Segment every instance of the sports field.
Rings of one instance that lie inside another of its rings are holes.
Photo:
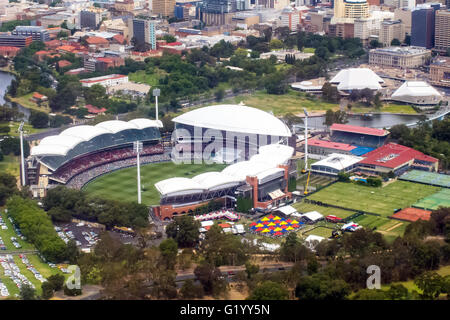
[[[142,203],[148,205],[158,205],[160,200],[159,193],[153,185],[162,180],[175,177],[191,177],[204,172],[213,171],[220,171],[227,165],[217,164],[208,165],[190,164],[175,164],[171,162],[158,163],[148,164],[141,166],[141,186],[143,190],[142,195]],[[83,189],[92,195],[116,200],[127,201],[137,201],[137,172],[136,167],[130,167],[106,174],[94,180],[85,186]]]
[[[438,186],[446,187],[450,187],[450,175],[436,173],[434,172],[429,172],[418,170],[412,170],[402,175],[399,179],[409,181],[416,182],[433,185]]]
[[[304,233],[305,236],[314,235],[322,237],[327,238],[331,237],[332,233],[333,230],[329,228],[323,227],[318,227]]]
[[[442,189],[442,190],[422,199],[412,205],[415,207],[430,210],[435,210],[439,208],[440,206],[445,207],[449,207],[450,205],[450,189]]]
[[[354,214],[354,212],[346,210],[333,208],[331,207],[326,207],[307,203],[301,202],[291,205],[301,213],[304,213],[312,211],[316,211],[320,213],[325,216],[332,215],[334,215],[340,218],[345,218]]]
[[[309,196],[309,200],[314,200],[329,204],[340,206],[346,208],[365,211],[379,214],[385,217],[392,215],[394,209],[399,208],[404,208],[412,205],[420,199],[435,193],[441,189],[437,187],[403,181],[396,181],[382,188],[378,188],[349,183],[339,182],[329,186]]]

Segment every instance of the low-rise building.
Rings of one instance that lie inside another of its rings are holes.
[[[374,65],[383,66],[395,67],[400,68],[417,68],[423,65],[431,56],[431,51],[421,47],[388,47],[386,48],[382,48],[374,49],[370,50],[369,55],[369,63]]]
[[[430,74],[431,84],[438,86],[446,87],[450,87],[450,57],[438,57],[430,66]]]
[[[84,79],[80,80],[81,83],[83,87],[90,87],[96,84],[99,84],[105,87],[113,86],[116,85],[129,82],[128,81],[128,76],[124,75],[116,74],[113,74],[109,75]]]

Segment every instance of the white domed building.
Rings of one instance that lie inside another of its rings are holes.
[[[395,101],[419,105],[434,105],[439,103],[443,98],[441,94],[433,87],[427,83],[423,81],[406,81],[392,94],[391,99]]]

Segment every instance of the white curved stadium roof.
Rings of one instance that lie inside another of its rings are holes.
[[[392,94],[392,98],[405,97],[403,96],[418,97],[422,97],[433,96],[437,97],[442,98],[442,95],[433,87],[427,83],[423,81],[406,81]]]
[[[144,129],[150,127],[155,127],[162,128],[163,126],[162,122],[159,120],[153,120],[142,118],[137,118],[139,119],[134,119],[129,121],[129,123],[133,124],[139,128],[140,129]]]
[[[193,126],[241,133],[266,135],[288,137],[292,135],[289,128],[279,119],[267,112],[254,108],[242,105],[215,105],[196,109],[181,115],[173,119],[173,122]]]
[[[164,197],[198,193],[200,192],[218,190],[236,186],[245,182],[247,176],[255,176],[263,183],[272,177],[279,176],[284,169],[276,167],[281,164],[285,164],[294,153],[294,149],[292,147],[276,144],[260,147],[259,151],[271,161],[256,161],[253,156],[249,161],[242,161],[231,165],[227,167],[220,172],[208,172],[197,175],[190,179],[182,177],[178,178],[172,178],[161,181],[154,185],[160,193],[160,195]]]
[[[39,145],[32,148],[31,151],[31,155],[36,156],[65,156],[72,149],[82,142],[88,141],[98,136],[105,134],[114,134],[121,131],[129,129],[144,129],[150,127],[162,127],[162,122],[160,121],[145,119],[135,119],[127,122],[116,120],[102,122],[94,126],[88,125],[82,125],[69,128],[63,131],[58,135],[45,137],[41,141]]]
[[[100,135],[110,133],[110,132],[102,128],[86,125],[80,125],[82,126],[77,126],[69,128],[60,133],[61,136],[71,136],[78,137],[84,140],[84,141],[88,141]]]
[[[228,175],[220,172],[207,172],[198,175],[192,178],[192,180],[199,184],[203,187],[208,190],[222,189],[238,185],[243,181],[233,176]]]
[[[108,121],[102,122],[94,126],[96,127],[104,129],[114,134],[124,130],[133,129],[139,129],[136,125],[132,123],[119,120],[112,120]]]
[[[339,71],[330,81],[330,83],[337,84],[337,89],[347,91],[345,90],[362,89],[368,88],[374,90],[378,90],[382,88],[380,84],[385,81],[370,69],[366,68],[350,68]]]
[[[177,195],[189,194],[196,193],[200,193],[204,191],[203,187],[192,179],[181,177],[176,177],[161,181],[155,184],[156,189],[163,195],[167,195],[169,194],[174,196]]]

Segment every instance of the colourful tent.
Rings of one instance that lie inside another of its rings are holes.
[[[288,219],[285,221],[291,223],[293,221],[290,219]]]
[[[270,230],[266,228],[264,229],[260,232],[265,233],[270,232]]]
[[[271,213],[268,217],[269,219],[273,219],[274,217]]]
[[[261,224],[266,225],[267,225],[271,222],[268,221],[266,221]]]
[[[282,219],[278,216],[276,216],[272,219],[275,220],[279,220]]]
[[[264,225],[260,223],[255,226],[259,228],[264,227]]]
[[[265,217],[260,220],[262,221],[267,221],[270,219],[267,217]]]
[[[288,227],[284,225],[280,227],[283,229],[286,229]]]
[[[265,229],[261,228],[259,228],[255,230],[255,231],[259,232]]]
[[[280,232],[276,232],[274,235],[278,236],[283,234]]]
[[[293,224],[292,227],[297,228],[299,228],[299,225],[297,224]]]
[[[270,226],[274,226],[277,225],[273,222],[271,222],[267,225]]]
[[[294,230],[294,228],[290,226],[285,229],[287,230]]]
[[[276,228],[273,226],[271,226],[267,229],[274,230]]]
[[[279,227],[278,227],[273,230],[277,231],[279,231],[283,230]]]
[[[280,222],[280,225],[287,225],[288,223],[284,221]]]
[[[253,222],[249,225],[252,226],[254,226],[258,223]]]
[[[295,220],[291,221],[292,224],[298,224],[299,222]]]

